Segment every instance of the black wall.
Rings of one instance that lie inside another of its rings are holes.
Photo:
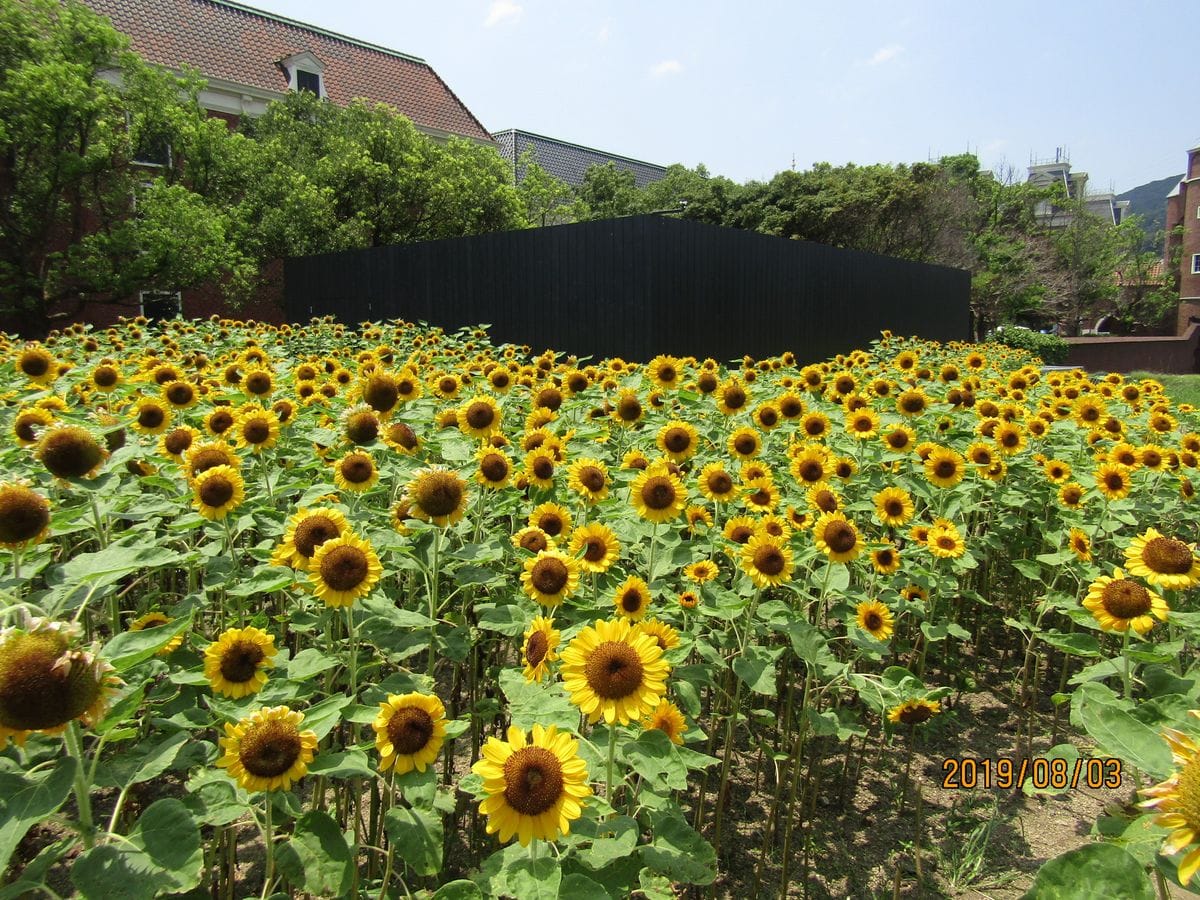
[[[645,362],[660,352],[730,360],[746,354],[760,358],[793,350],[801,361],[815,361],[868,344],[882,330],[940,340],[968,339],[969,276],[968,272],[671,218],[636,216],[609,220],[343,252],[286,260],[284,302],[290,321],[331,314],[347,324],[392,318],[427,322],[451,330],[466,325],[490,323],[493,340],[596,357],[615,356]]]

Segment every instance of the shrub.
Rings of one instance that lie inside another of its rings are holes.
[[[1041,358],[1045,364],[1054,365],[1065,363],[1070,345],[1065,339],[1056,335],[1039,333],[1024,327],[1011,326],[999,326],[987,335],[987,340],[997,342],[1013,348],[1026,350]]]

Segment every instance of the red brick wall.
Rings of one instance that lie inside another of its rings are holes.
[[[1200,205],[1200,174],[1182,186],[1182,205],[1184,233],[1182,243],[1182,254],[1180,274],[1180,299],[1200,298],[1200,274],[1192,274],[1192,256],[1200,253],[1200,221],[1197,217],[1197,209]],[[1200,169],[1200,152],[1191,154],[1189,162],[1189,169]]]
[[[1083,368],[1091,372],[1113,372],[1126,373],[1139,370],[1161,373],[1200,373],[1200,325],[1192,324],[1182,337],[1088,337],[1066,339],[1070,345],[1066,364]]]

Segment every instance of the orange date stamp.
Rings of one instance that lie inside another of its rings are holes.
[[[1120,788],[1122,784],[1122,760],[1115,758],[1078,758],[1074,760],[1041,757],[1012,759],[1002,758],[949,757],[943,760],[941,786],[946,789],[1020,789],[1027,783],[1036,790],[1059,790],[1080,788]]]

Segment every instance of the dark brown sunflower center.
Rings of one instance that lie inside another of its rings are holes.
[[[261,444],[267,441],[270,437],[270,429],[269,424],[264,418],[254,418],[245,421],[242,427],[242,433],[245,440],[250,444]]]
[[[552,557],[547,557],[537,561],[532,568],[530,575],[530,582],[539,593],[546,595],[557,595],[565,589],[568,583],[570,572],[566,565],[559,559]]]
[[[672,366],[666,365],[659,368],[658,373],[658,380],[665,383],[673,383],[678,377],[677,370]]]
[[[166,392],[167,399],[173,404],[178,405],[185,405],[191,402],[195,395],[193,388],[189,385],[181,383],[169,385]]]
[[[369,458],[359,455],[354,455],[341,462],[340,467],[341,474],[345,480],[353,484],[362,484],[370,481],[374,473],[374,466]]]
[[[874,424],[870,417],[866,416],[858,416],[853,421],[853,427],[855,431],[862,433],[867,433],[873,430]]]
[[[715,376],[707,372],[700,375],[697,381],[697,385],[701,392],[708,394],[715,390],[718,386],[718,382]]]
[[[32,442],[36,440],[36,433],[35,428],[42,424],[41,420],[33,416],[24,416],[18,416],[14,426],[14,430],[18,437],[23,441]]]
[[[617,415],[624,421],[633,422],[640,418],[642,414],[642,408],[639,402],[633,398],[625,398],[618,403],[617,408]]]
[[[228,465],[232,463],[230,456],[222,450],[216,449],[208,449],[198,452],[191,462],[191,469],[193,477],[219,465]]]
[[[271,390],[272,384],[271,378],[268,374],[261,372],[255,372],[248,376],[245,381],[245,387],[248,392],[252,394],[259,395],[265,394]]]
[[[362,584],[369,574],[369,561],[364,551],[356,547],[344,545],[335,547],[323,556],[319,569],[322,581],[335,591],[350,591]]]
[[[375,440],[379,432],[379,421],[373,413],[361,412],[349,417],[346,426],[346,437],[355,444],[366,444]]]
[[[62,725],[84,713],[94,702],[99,694],[101,686],[83,653],[65,653],[65,643],[60,637],[44,635],[26,635],[11,638],[0,651],[0,725],[19,730],[49,729]]]
[[[531,634],[526,643],[525,650],[525,656],[529,666],[535,668],[545,659],[549,651],[549,641],[544,631],[536,630]]]
[[[509,385],[510,381],[510,378],[507,372],[499,371],[494,373],[490,376],[490,380],[493,386],[501,389]]]
[[[1152,602],[1148,591],[1140,585],[1127,579],[1111,581],[1104,589],[1101,598],[1104,607],[1110,615],[1118,619],[1129,620],[1147,614],[1152,609]]]
[[[447,394],[452,394],[458,389],[458,381],[452,377],[446,377],[439,380],[438,386],[440,391]]]
[[[209,418],[208,425],[210,430],[216,434],[222,434],[234,424],[234,417],[230,412],[222,410],[214,412]]]
[[[1100,418],[1101,412],[1098,408],[1089,405],[1084,407],[1080,414],[1080,418],[1084,421],[1089,422],[1095,422]]]
[[[521,537],[520,544],[525,549],[536,553],[548,548],[548,542],[545,535],[541,532],[536,530],[531,530]]]
[[[87,433],[79,429],[70,429],[57,432],[50,432],[44,435],[39,450],[39,457],[48,470],[57,476],[65,478],[80,477],[88,473],[103,460],[103,452],[97,442]]]
[[[1018,446],[1020,442],[1020,433],[1012,430],[1005,430],[1000,439],[1000,444],[1005,447],[1010,448]]]
[[[401,387],[391,377],[384,375],[374,375],[368,381],[363,392],[364,401],[373,409],[380,412],[387,412],[395,406],[401,394]],[[411,382],[404,380],[401,384],[407,389],[404,393],[412,393],[413,387]]]
[[[299,555],[310,559],[321,544],[340,535],[340,529],[334,521],[323,515],[313,515],[307,517],[297,525],[293,537],[293,543]]]
[[[414,754],[424,749],[428,744],[435,730],[434,721],[427,711],[418,707],[402,707],[394,712],[388,721],[386,730],[388,738],[397,754],[406,755]]]
[[[398,400],[398,396],[408,396],[416,393],[416,384],[411,380],[406,378],[398,381],[395,386]],[[380,408],[376,403],[372,403],[370,395],[366,401],[375,408]]]
[[[733,482],[731,476],[723,470],[709,475],[707,481],[707,485],[711,493],[718,496],[727,494],[733,489]]]
[[[830,512],[835,511],[838,507],[838,501],[836,496],[832,491],[826,490],[821,490],[813,498],[816,506],[823,512]]]
[[[505,783],[504,798],[509,807],[519,814],[529,816],[538,816],[554,807],[562,795],[564,784],[562,764],[553,752],[541,747],[527,746],[514,752],[505,763],[503,770]]]
[[[729,535],[730,539],[736,543],[741,544],[747,543],[754,533],[751,527],[743,525],[739,525],[734,528]]]
[[[940,459],[935,464],[933,468],[935,474],[938,478],[947,479],[954,477],[958,469],[957,465],[952,459]]]
[[[221,656],[220,665],[220,672],[225,680],[238,685],[249,681],[253,678],[265,656],[263,649],[258,643],[249,640],[239,639],[232,644]]]
[[[864,625],[866,630],[874,632],[879,630],[883,627],[884,621],[880,614],[876,611],[872,610],[864,615]]]
[[[556,412],[561,406],[563,399],[562,393],[555,388],[545,388],[538,393],[535,402],[535,406],[548,409]]]
[[[804,424],[804,430],[809,436],[816,437],[822,435],[825,430],[825,425],[823,421],[819,419],[811,419]]]
[[[485,456],[480,463],[480,471],[486,481],[494,483],[502,483],[509,473],[509,466],[504,457],[497,453],[492,453]]]
[[[175,456],[179,456],[192,446],[193,438],[191,432],[184,429],[176,429],[168,434],[163,442],[167,452]]]
[[[909,705],[902,708],[899,714],[900,721],[905,724],[920,724],[928,720],[932,717],[933,713],[932,709],[924,704]]]
[[[903,502],[901,500],[893,498],[884,502],[884,510],[887,516],[891,518],[898,518],[903,516],[905,509]]]
[[[394,423],[388,427],[388,434],[393,442],[408,450],[415,448],[418,444],[418,440],[415,433],[411,427],[403,423]]]
[[[893,551],[889,549],[883,549],[876,552],[876,560],[878,565],[885,568],[891,566],[895,559]]]
[[[917,413],[922,411],[925,407],[925,402],[923,398],[919,396],[906,396],[901,398],[900,405],[903,411],[907,413]]]
[[[766,427],[774,426],[778,422],[779,414],[772,408],[767,408],[760,411],[758,417],[759,421]]]
[[[554,473],[554,462],[550,457],[542,455],[536,458],[532,468],[533,473],[538,479],[545,480],[552,478]]]
[[[585,676],[589,685],[596,694],[605,699],[619,699],[627,697],[636,691],[643,683],[644,667],[637,650],[627,642],[607,641],[599,644],[590,655],[585,665]]]
[[[741,455],[748,455],[754,453],[758,447],[758,443],[755,436],[748,434],[742,434],[737,437],[734,442],[734,448],[737,453]]]
[[[1109,472],[1105,474],[1104,480],[1106,487],[1111,491],[1117,491],[1122,490],[1125,486],[1125,479],[1122,473],[1118,472]]]
[[[495,411],[489,404],[482,402],[474,402],[468,406],[465,415],[466,422],[473,429],[480,430],[488,428],[495,422],[496,415]]]
[[[607,545],[601,538],[592,538],[587,540],[585,546],[584,559],[593,563],[597,563],[603,560],[607,554]]]
[[[836,521],[826,525],[823,536],[825,543],[836,553],[846,553],[852,550],[857,542],[857,536],[853,528],[844,522]]]
[[[30,377],[36,378],[46,374],[49,370],[51,361],[49,357],[41,353],[33,353],[22,356],[20,360],[20,366],[22,373]]]
[[[739,409],[745,405],[747,398],[745,391],[738,387],[727,388],[722,398],[726,407],[730,409]]]
[[[199,487],[198,494],[202,503],[208,507],[219,508],[231,501],[235,494],[235,486],[232,480],[222,474],[218,474],[205,480]]]
[[[1162,574],[1186,574],[1191,571],[1194,563],[1192,551],[1188,546],[1179,540],[1163,537],[1157,537],[1147,542],[1142,554],[1143,561],[1152,571]]]
[[[1080,487],[1072,486],[1065,489],[1062,494],[1062,498],[1065,503],[1069,505],[1073,505],[1079,503],[1082,497],[1082,492]]]
[[[587,489],[594,492],[602,490],[605,485],[605,478],[604,474],[598,467],[589,465],[581,468],[578,473],[579,482]]]
[[[786,564],[786,559],[780,549],[772,545],[765,545],[758,548],[754,553],[753,562],[755,569],[765,575],[772,577],[780,575],[784,571]]]
[[[670,508],[674,504],[677,495],[675,487],[668,477],[661,475],[649,477],[642,487],[641,492],[641,498],[646,507],[652,510],[662,510]]]
[[[20,543],[34,538],[48,526],[50,519],[49,503],[39,495],[23,487],[15,486],[6,486],[0,493],[0,544]]]
[[[806,482],[813,482],[820,481],[824,476],[824,466],[819,462],[811,460],[805,462],[799,466],[799,474],[802,480]]]
[[[548,535],[552,537],[556,537],[563,533],[566,526],[566,521],[556,512],[550,511],[541,515],[535,525]]]
[[[101,366],[96,369],[93,374],[93,382],[100,387],[110,387],[116,384],[119,376],[117,370],[108,366]]]
[[[642,608],[642,593],[636,588],[630,588],[622,594],[620,602],[621,608],[627,613],[636,613]]]
[[[157,428],[161,426],[165,420],[165,412],[157,406],[151,405],[140,407],[137,419],[139,425],[146,428]]]
[[[302,752],[301,738],[292,724],[272,720],[263,724],[251,726],[241,739],[238,754],[239,760],[248,773],[263,778],[273,778],[284,774],[296,763]]]
[[[681,453],[687,450],[691,444],[691,436],[686,430],[682,428],[675,427],[670,429],[664,434],[663,443],[665,447],[669,452],[676,453]]]
[[[957,542],[953,536],[943,534],[938,536],[936,542],[939,548],[945,550],[954,550],[957,546]]]

